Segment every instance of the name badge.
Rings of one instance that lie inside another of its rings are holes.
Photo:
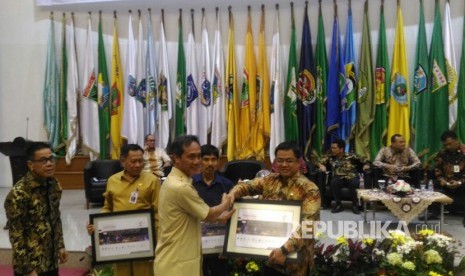
[[[453,168],[454,173],[459,173],[460,172],[460,168],[459,165],[454,165]]]
[[[133,192],[132,192],[129,199],[129,203],[134,204],[138,203],[137,202],[138,194],[138,190],[137,190]]]

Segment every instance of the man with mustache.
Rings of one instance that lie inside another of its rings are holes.
[[[208,206],[212,207],[220,204],[224,193],[227,194],[232,188],[234,184],[232,181],[218,173],[217,168],[219,157],[219,150],[215,146],[206,144],[206,145],[201,146],[201,173],[197,174],[193,176],[193,184],[199,195],[205,202]],[[228,275],[228,263],[226,259],[222,259],[215,255],[203,255],[203,273],[205,276],[210,275],[220,276],[224,275],[224,276]]]

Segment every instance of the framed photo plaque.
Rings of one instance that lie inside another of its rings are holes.
[[[202,254],[218,254],[223,252],[224,242],[226,230],[226,224],[216,223],[202,222]]]
[[[154,212],[150,209],[139,210],[116,212],[96,214],[90,214],[90,223],[94,225],[94,233],[91,235],[93,263],[98,264],[140,260],[147,260],[154,259],[155,247],[156,247],[155,238],[155,233]]]
[[[228,222],[225,240],[224,253],[228,255],[258,258],[267,258],[272,250],[280,247],[291,237],[293,232],[299,227],[301,220],[301,201],[280,201],[268,200],[246,199],[240,199],[235,202],[233,207],[236,211]],[[298,260],[298,254],[294,252],[286,256],[289,261]]]

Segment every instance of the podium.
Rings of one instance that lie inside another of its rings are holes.
[[[27,173],[28,169],[27,164],[26,150],[34,141],[27,140],[22,137],[17,137],[11,142],[0,142],[0,153],[1,153],[9,157],[12,174],[13,180],[13,185]]]

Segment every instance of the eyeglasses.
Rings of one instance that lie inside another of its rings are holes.
[[[36,162],[42,165],[48,164],[47,163],[48,161],[52,163],[53,164],[54,164],[56,160],[55,161],[55,156],[51,155],[53,156],[47,157],[49,158],[44,157],[39,159],[33,160],[30,161],[35,162]]]
[[[285,163],[290,164],[294,163],[298,160],[297,159],[293,159],[289,158],[290,159],[276,159],[277,164],[281,164],[280,165]]]

